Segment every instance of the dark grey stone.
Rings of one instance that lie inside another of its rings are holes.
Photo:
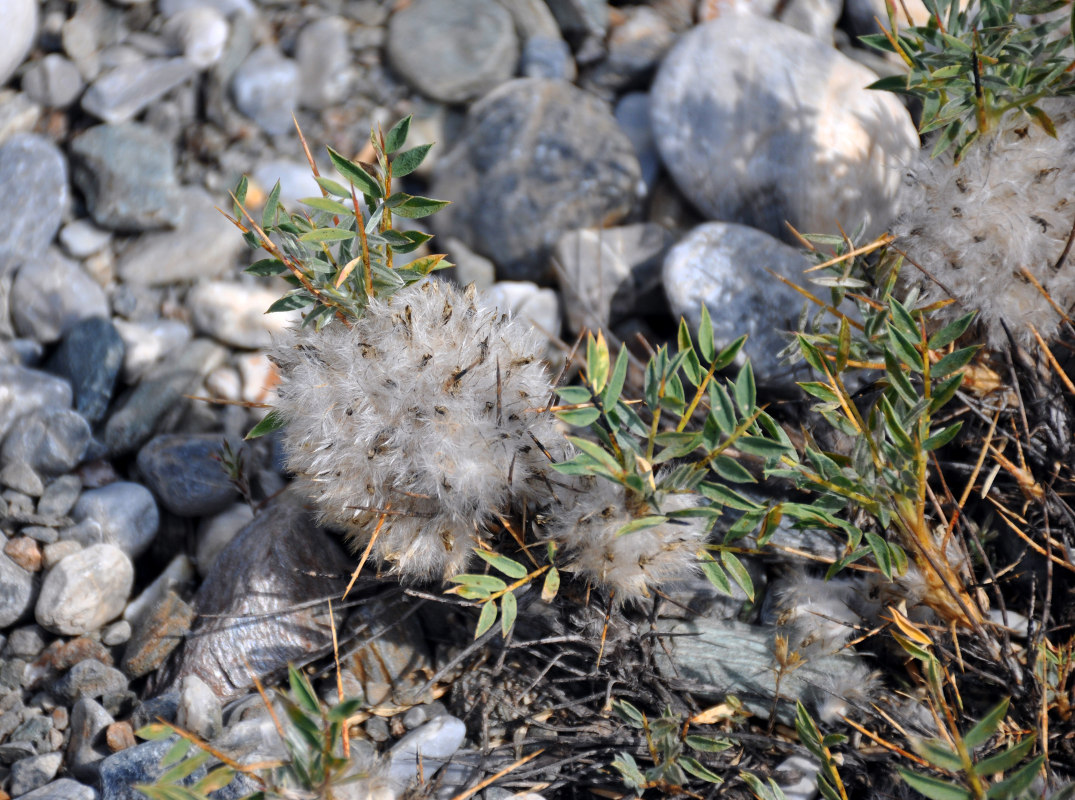
[[[43,716],[39,713],[30,716],[12,732],[8,739],[8,743],[24,742],[29,743],[34,749],[34,753],[41,753],[51,749],[47,745],[53,725],[50,717]]]
[[[269,134],[276,135],[286,134],[294,130],[293,113],[298,103],[300,88],[299,68],[294,60],[284,57],[274,45],[263,45],[248,56],[234,74],[231,84],[231,92],[237,108]]]
[[[90,529],[74,534],[69,530],[64,532],[63,538],[72,538],[87,544],[101,542],[114,545],[132,558],[136,558],[148,548],[159,529],[159,513],[153,494],[141,484],[131,482],[117,481],[101,488],[89,490],[82,494],[72,510],[72,518],[80,524],[92,521],[97,526],[97,530]]]
[[[73,139],[70,145],[74,182],[83,194],[92,217],[98,225],[113,230],[134,232],[174,226],[178,221],[175,208],[177,188],[174,147],[150,127],[135,123],[125,123],[120,125],[98,125]]]
[[[105,730],[114,720],[100,704],[90,698],[84,698],[77,701],[73,706],[70,717],[70,736],[67,752],[67,766],[71,773],[80,780],[95,781],[98,777],[102,761],[108,756],[108,749],[104,740]]]
[[[57,518],[66,516],[74,506],[82,489],[81,480],[75,475],[65,475],[55,479],[46,487],[38,502],[38,515],[49,518]]]
[[[546,0],[563,33],[574,36],[585,35],[605,36],[609,23],[609,9],[605,0]]]
[[[12,318],[16,332],[20,335],[45,344],[57,341],[73,326],[87,317],[109,315],[109,306],[104,291],[77,263],[61,255],[57,249],[50,250],[24,262],[17,272],[11,291]]]
[[[533,36],[526,40],[522,50],[519,73],[522,77],[561,80],[570,82],[575,79],[577,70],[569,45],[561,37]]]
[[[39,474],[48,476],[66,473],[80,463],[88,448],[91,436],[89,425],[81,415],[70,409],[45,408],[36,410],[16,420],[0,448],[0,459],[5,465],[19,462],[26,463]]]
[[[645,5],[622,8],[621,13],[626,18],[612,30],[607,40],[608,54],[586,77],[586,85],[605,91],[621,91],[626,88],[642,86],[675,40],[675,36],[668,23],[660,13]]]
[[[16,622],[25,615],[33,604],[34,586],[33,574],[20,567],[5,554],[0,551],[0,628],[4,628]]]
[[[13,264],[42,252],[53,240],[59,228],[68,200],[68,177],[67,162],[62,152],[46,137],[33,134],[17,134],[0,144],[0,185],[6,188],[0,195],[0,219],[4,219],[4,234],[0,243],[0,272],[4,271],[3,264]]]
[[[49,369],[69,381],[74,393],[75,409],[92,424],[100,421],[104,416],[111,398],[124,359],[125,345],[116,329],[106,317],[95,317],[83,320],[70,327],[48,364]]]
[[[178,516],[195,517],[210,515],[223,510],[238,498],[237,492],[226,476],[219,460],[221,437],[216,435],[190,435],[177,434],[158,436],[145,445],[138,454],[137,463],[146,485],[156,494],[164,507]]]
[[[38,625],[27,625],[15,629],[9,632],[6,644],[3,652],[5,657],[15,657],[30,660],[34,659],[44,648],[46,643],[46,634]]]
[[[457,237],[473,250],[496,261],[502,279],[539,281],[547,275],[549,250],[566,230],[612,223],[627,214],[634,204],[641,172],[633,148],[603,102],[568,84],[551,80],[517,79],[499,87],[469,109],[464,131],[455,147],[437,163],[432,189],[433,196],[456,201],[433,219],[437,231]]]
[[[91,658],[79,662],[69,669],[60,680],[54,684],[52,691],[57,698],[67,703],[72,703],[82,698],[98,699],[107,694],[119,691],[127,687],[127,679],[122,672]]]
[[[647,188],[652,189],[661,170],[661,163],[654,139],[651,121],[651,104],[648,92],[631,92],[622,96],[615,105],[614,114],[620,127],[632,143],[640,163],[642,178]]]
[[[10,783],[9,788],[11,796],[18,798],[49,783],[55,776],[63,759],[63,754],[59,752],[52,752],[23,759],[14,763],[11,768]]]
[[[13,364],[0,364],[0,437],[6,435],[15,419],[40,408],[70,408],[72,403],[72,389],[67,381],[40,371]]]

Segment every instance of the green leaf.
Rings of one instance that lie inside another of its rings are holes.
[[[927,740],[912,738],[911,745],[913,750],[933,766],[955,773],[962,772],[962,762],[958,754],[941,742],[935,739]]]
[[[927,452],[938,449],[951,441],[959,432],[962,426],[962,421],[953,424],[932,435],[922,443],[922,449]]]
[[[357,235],[354,231],[338,228],[329,227],[314,229],[301,235],[298,240],[305,242],[329,242],[347,240],[357,237]]]
[[[314,303],[315,299],[304,291],[298,291],[300,292],[290,293],[280,298],[268,307],[265,313],[272,313],[290,311],[304,308]]]
[[[726,480],[736,483],[755,483],[756,480],[753,475],[735,460],[725,455],[718,455],[710,463],[711,469],[718,475]]]
[[[506,638],[509,634],[517,616],[517,598],[513,592],[508,592],[501,597],[501,621],[502,635]]]
[[[541,595],[541,599],[547,603],[552,601],[558,592],[560,584],[560,576],[559,572],[555,567],[551,567],[547,573],[543,585]]]
[[[839,403],[839,397],[835,391],[827,384],[820,382],[799,382],[799,387],[812,396],[826,403]]]
[[[454,266],[451,262],[448,262],[443,254],[436,254],[416,259],[406,264],[406,270],[414,273],[421,276],[429,275],[432,272]],[[397,273],[403,273],[405,270],[396,270]]]
[[[740,560],[731,551],[725,550],[720,551],[720,558],[724,567],[734,580],[745,593],[750,601],[754,602],[754,587],[750,576]]]
[[[930,350],[938,350],[957,340],[966,330],[973,321],[977,312],[971,312],[962,316],[951,322],[931,336],[928,342],[928,346]]]
[[[612,374],[604,390],[602,397],[602,404],[605,409],[613,409],[619,400],[626,379],[629,357],[626,345],[622,346],[612,370]]]
[[[210,758],[210,754],[202,750],[198,750],[164,772],[158,780],[161,783],[176,783],[188,777],[204,765],[206,761]],[[162,760],[162,767],[165,762]]]
[[[733,362],[747,339],[747,335],[742,335],[722,350],[713,363],[715,366],[715,370],[721,370]]]
[[[1030,735],[1011,747],[1000,753],[984,759],[975,764],[974,771],[979,775],[990,775],[1006,771],[1012,768],[1024,759],[1033,747],[1036,739],[1035,735]]]
[[[391,161],[393,178],[399,178],[410,174],[422,164],[433,144],[423,144],[400,153]]]
[[[934,414],[951,400],[961,384],[963,377],[963,373],[957,373],[940,382],[933,388],[933,392],[930,400],[929,413]]]
[[[414,251],[434,237],[432,235],[418,230],[410,230],[408,231],[385,231],[384,234],[391,233],[399,234],[399,238],[405,241],[401,242],[397,241],[390,244],[392,251],[398,254],[406,254]]]
[[[169,767],[179,762],[185,757],[191,746],[191,741],[180,737],[168,750],[160,762],[160,766],[165,767]]]
[[[698,330],[698,351],[701,357],[705,362],[710,363],[714,360],[715,351],[714,334],[710,315],[707,306],[703,303],[701,307],[701,318]]]
[[[487,596],[491,593],[506,590],[507,584],[501,579],[492,575],[472,574],[469,573],[465,574],[461,574],[448,578],[450,582],[456,583],[461,586],[471,588],[486,593],[482,596]]]
[[[475,553],[484,560],[496,569],[511,578],[517,579],[525,577],[527,573],[526,567],[518,562],[503,555],[475,548]]]
[[[413,115],[408,115],[397,122],[389,131],[385,138],[385,151],[389,154],[393,153],[400,149],[405,143],[409,132],[409,128]]]
[[[263,229],[267,229],[274,225],[276,218],[277,210],[280,205],[279,199],[281,191],[281,182],[277,180],[269,194],[262,214],[262,221],[261,225]]]
[[[383,198],[383,191],[378,182],[360,165],[345,158],[329,146],[328,151],[330,158],[338,172],[349,181],[364,195],[371,198],[378,199]]]
[[[685,771],[698,778],[714,784],[719,784],[723,783],[723,778],[712,772],[693,757],[687,756],[680,756],[675,763],[681,767]]]
[[[756,390],[753,372],[749,360],[741,369],[734,385],[734,392],[736,403],[742,415],[747,417],[754,411],[756,404]]]
[[[1014,774],[995,784],[987,790],[986,797],[992,800],[1005,800],[1018,797],[1030,787],[1039,773],[1044,762],[1044,755],[1039,755]]]
[[[619,528],[616,532],[617,537],[625,535],[641,530],[656,527],[668,521],[668,516],[651,515],[637,518]]]
[[[599,445],[588,440],[568,436],[568,440],[580,450],[602,465],[613,474],[618,475],[623,475],[623,469],[613,456],[606,451]]]
[[[320,703],[307,677],[293,666],[288,665],[290,694],[301,709],[310,714],[319,715],[321,710]]]
[[[415,219],[427,217],[446,207],[451,202],[420,196],[409,195],[404,193],[396,193],[386,201],[386,206],[390,208],[395,215],[406,218]]]
[[[610,359],[606,341],[602,335],[595,337],[591,333],[587,340],[587,381],[594,393],[600,394],[605,387],[609,373]]]
[[[350,217],[354,216],[354,210],[351,208],[337,201],[323,197],[308,197],[306,198],[301,198],[300,202],[314,209],[336,215]]]
[[[263,259],[253,263],[244,270],[245,273],[260,277],[270,277],[288,272],[288,269],[283,262],[277,259]]]
[[[950,374],[966,366],[971,360],[979,348],[976,346],[972,346],[956,350],[942,357],[931,369],[931,374],[933,377],[940,378]]]
[[[743,436],[735,441],[735,446],[743,452],[765,458],[778,458],[787,453],[789,448],[782,443],[756,436]]]
[[[963,739],[968,748],[974,749],[983,745],[991,738],[1007,714],[1011,698],[1007,698],[993,708],[968,731],[964,735]]]
[[[645,721],[645,716],[641,711],[628,701],[618,699],[613,701],[612,706],[613,711],[622,719],[635,727],[642,727]]]
[[[474,636],[477,639],[489,630],[495,622],[497,617],[497,607],[494,602],[490,601],[483,605],[478,621]]]
[[[239,180],[233,192],[235,199],[233,202],[233,216],[240,221],[243,217],[243,206],[245,204],[249,186],[249,182],[247,176],[243,175]]]
[[[351,199],[351,194],[348,189],[337,182],[329,178],[321,176],[316,176],[315,180],[322,189],[335,196],[347,199]],[[353,214],[354,210],[350,209],[349,213]]]
[[[592,399],[592,395],[589,389],[581,386],[565,386],[555,390],[557,394],[565,404],[578,404],[589,403]]]
[[[700,566],[705,576],[713,586],[723,593],[729,596],[733,596],[732,586],[725,571],[721,568],[720,564],[713,559],[708,553],[704,553],[700,562]]]
[[[600,418],[601,414],[600,410],[593,406],[584,408],[563,410],[555,412],[558,418],[568,424],[579,427],[587,427]]]
[[[888,580],[892,580],[892,571],[893,567],[888,548],[887,542],[875,533],[867,531],[865,537],[872,553],[882,573]]]
[[[192,787],[192,791],[204,795],[222,788],[229,785],[236,775],[235,770],[225,765],[221,765],[211,771]]]
[[[141,739],[148,741],[154,741],[171,737],[175,734],[174,729],[169,725],[162,723],[150,723],[140,728],[133,734]]]
[[[898,772],[905,782],[913,789],[931,800],[972,800],[973,795],[967,790],[957,785],[935,778],[899,768]]]
[[[736,426],[736,419],[735,410],[728,392],[723,385],[716,380],[709,383],[709,392],[711,408],[710,414],[721,431],[727,434],[733,431]]]
[[[685,744],[692,748],[701,752],[722,752],[730,749],[733,745],[731,741],[724,739],[718,739],[710,737],[698,735],[687,735],[684,739]]]

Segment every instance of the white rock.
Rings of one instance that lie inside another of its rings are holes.
[[[28,53],[36,36],[38,24],[38,0],[5,0],[4,7],[3,24],[0,28],[0,85],[5,84]]]
[[[115,317],[112,321],[124,342],[125,348],[123,378],[127,383],[134,383],[149,368],[160,360],[192,339],[192,331],[187,325],[177,320],[166,319],[149,322],[129,322]]]
[[[449,715],[440,715],[407,734],[394,745],[390,752],[391,763],[389,773],[393,781],[403,789],[418,773],[419,758],[421,760],[425,775],[430,775],[447,759],[451,757],[462,745],[466,735],[465,724],[457,718]]]
[[[219,10],[210,6],[202,5],[181,10],[169,19],[165,24],[162,32],[173,51],[183,56],[198,69],[206,69],[220,60],[227,42],[230,29],[224,14]]]
[[[76,636],[96,630],[121,614],[133,584],[134,572],[130,559],[116,546],[105,544],[97,544],[65,557],[45,574],[35,611],[37,622],[47,630],[61,635]]]
[[[207,684],[195,675],[187,675],[181,680],[179,702],[176,714],[176,722],[179,727],[206,740],[215,739],[222,732],[222,711],[220,701]]]
[[[560,317],[559,298],[554,290],[540,287],[529,281],[499,281],[481,292],[484,304],[499,310],[527,320],[540,331],[551,338],[560,336]]]
[[[150,59],[117,67],[96,80],[83,95],[81,103],[83,110],[109,123],[117,124],[131,119],[151,103],[197,74],[195,67],[184,58],[168,59]]]
[[[71,257],[82,259],[86,258],[102,251],[111,241],[112,236],[111,232],[97,227],[89,219],[79,219],[69,223],[60,230],[59,239],[62,246]]]
[[[295,311],[267,314],[266,309],[279,298],[279,293],[273,289],[259,285],[250,285],[225,281],[210,281],[195,286],[188,295],[187,302],[196,329],[234,347],[250,349],[266,348],[272,345],[272,336],[301,320],[300,312]]]
[[[206,576],[217,556],[242,528],[253,519],[253,511],[245,502],[233,506],[203,521],[199,526],[195,556],[198,572],[202,577]]]

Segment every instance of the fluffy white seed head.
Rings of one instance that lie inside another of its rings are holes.
[[[322,330],[290,329],[273,350],[281,372],[278,409],[288,424],[283,433],[288,465],[326,522],[346,530],[359,548],[366,544],[383,517],[371,554],[401,575],[422,579],[458,574],[466,565],[475,538],[494,514],[546,494],[544,481],[549,462],[543,447],[562,460],[564,441],[551,414],[540,413],[553,391],[540,357],[546,343],[530,326],[477,304],[473,291],[462,292],[443,283],[429,282],[403,289],[386,301],[375,300],[350,328],[337,322]]]
[[[1033,340],[1027,324],[1032,323],[1046,339],[1055,333],[1062,318],[1039,290],[1021,272],[1025,267],[1066,314],[1075,306],[1075,254],[1070,255],[1065,266],[1054,272],[1075,220],[1075,100],[1060,98],[1039,103],[1055,122],[1057,138],[1053,138],[1026,116],[1014,117],[970,146],[960,164],[953,164],[951,154],[930,160],[928,149],[921,151],[910,171],[900,207],[908,210],[893,225],[899,246],[945,288],[927,279],[922,283],[928,300],[946,299],[949,291],[960,302],[947,310],[950,317],[978,309],[991,347],[1006,345],[1002,320],[1022,344]]]
[[[863,620],[855,610],[860,587],[857,581],[840,578],[825,581],[794,569],[770,587],[769,597],[775,606],[775,620],[787,637],[790,650],[798,652],[805,658],[832,654],[840,651],[854,635]]]
[[[806,693],[807,703],[812,706],[820,720],[827,723],[834,722],[856,709],[867,709],[879,690],[878,674],[870,669],[867,664],[850,654],[841,658],[842,663],[840,668],[818,675],[812,682]]]
[[[611,481],[589,477],[581,479],[560,508],[549,511],[552,518],[545,533],[566,553],[570,570],[596,585],[613,592],[614,599],[620,603],[636,602],[651,595],[649,590],[668,580],[682,578],[698,570],[699,554],[711,524],[703,518],[673,519],[656,526],[617,535],[621,528],[636,519],[702,505],[706,502],[699,496],[691,494],[665,494],[657,497],[657,507],[630,508],[625,488]]]

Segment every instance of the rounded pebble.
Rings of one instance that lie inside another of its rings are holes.
[[[14,259],[16,263],[41,253],[53,240],[60,226],[69,199],[67,158],[49,139],[39,135],[27,133],[13,136],[0,144],[0,183],[5,189],[0,195],[0,219],[4,219],[4,233],[0,240],[0,274],[7,259]],[[5,13],[5,31],[10,20]],[[36,0],[29,1],[36,9]]]
[[[225,16],[221,11],[208,5],[201,5],[180,10],[166,22],[162,32],[167,41],[192,64],[199,69],[206,69],[219,61],[223,53],[229,34],[229,26]]]
[[[49,476],[62,474],[72,469],[82,460],[90,443],[91,431],[86,419],[74,410],[49,408],[36,410],[16,420],[0,449],[0,460],[6,465],[13,463],[25,463],[41,475]]]
[[[33,603],[34,581],[33,574],[22,568],[4,553],[0,553],[0,628],[5,628],[19,620],[29,609]]]
[[[23,90],[31,100],[49,108],[60,108],[68,106],[76,100],[84,88],[84,82],[75,64],[60,54],[51,53],[36,61],[28,68],[22,79]]]
[[[131,560],[119,548],[109,544],[96,544],[66,557],[48,571],[43,580],[35,611],[37,622],[51,632],[68,636],[84,634],[98,629],[121,614],[133,584],[134,572]]]
[[[98,526],[97,540],[117,547],[131,558],[135,558],[148,548],[159,528],[159,512],[153,494],[145,487],[136,483],[120,481],[82,493],[71,514],[79,524],[89,523]],[[75,538],[65,531],[65,538]]]
[[[297,104],[300,92],[299,67],[294,61],[285,57],[273,46],[263,45],[246,58],[233,77],[231,87],[236,106],[242,113],[253,120],[269,134],[278,135],[294,131],[292,115]]]
[[[38,0],[5,0],[3,29],[0,35],[0,86],[5,84],[21,63],[33,44],[38,29]]]
[[[145,445],[138,454],[137,463],[146,483],[160,499],[163,506],[176,515],[187,517],[208,515],[222,510],[235,501],[237,495],[218,459],[221,446],[221,437],[216,435],[190,435],[177,434],[158,436]]]

